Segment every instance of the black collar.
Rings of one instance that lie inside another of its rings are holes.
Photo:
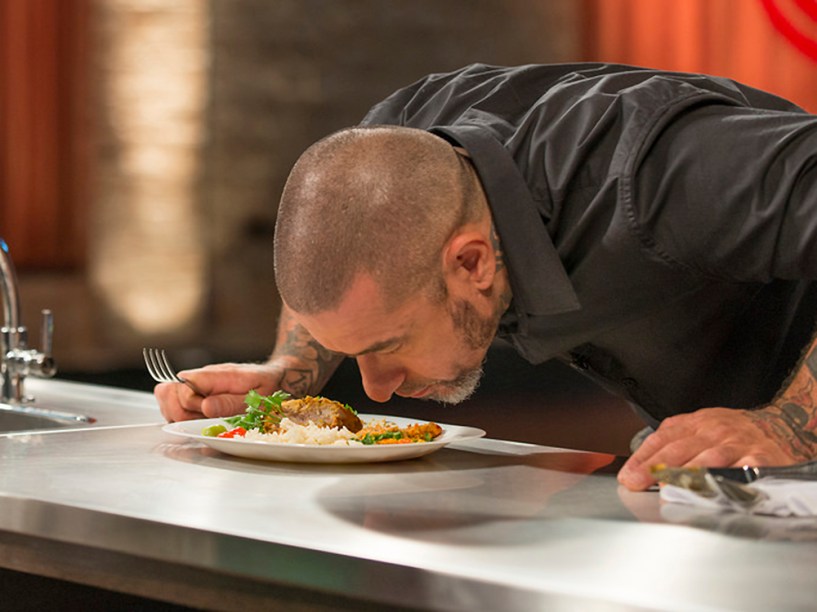
[[[503,146],[486,129],[473,125],[433,127],[429,131],[460,145],[468,151],[484,188],[492,214],[494,224],[500,238],[503,255],[507,264],[516,313],[535,316],[559,314],[579,309],[580,303],[550,237],[543,226],[544,222],[538,212],[527,185],[513,159]]]

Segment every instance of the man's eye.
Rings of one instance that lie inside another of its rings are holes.
[[[377,352],[377,354],[384,355],[390,355],[398,353],[402,348],[402,343],[397,345],[391,346],[382,350]]]

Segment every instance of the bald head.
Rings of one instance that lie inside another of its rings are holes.
[[[317,142],[304,153],[294,167],[285,186],[278,213],[275,237],[275,268],[277,285],[285,303],[298,313],[311,314],[335,309],[359,272],[370,275],[380,287],[388,305],[396,306],[421,289],[439,292],[442,285],[441,251],[448,238],[463,224],[477,220],[487,213],[473,169],[447,142],[422,130],[390,126],[346,129]]]

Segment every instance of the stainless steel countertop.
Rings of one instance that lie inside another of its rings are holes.
[[[150,394],[37,380],[39,396],[60,409],[109,406],[120,401],[145,415],[140,425],[0,435],[0,554],[0,566],[81,580],[109,588],[140,592],[135,576],[148,575],[152,566],[164,568],[156,598],[228,609],[229,585],[244,585],[271,602],[287,589],[379,603],[456,610],[610,609],[713,610],[812,610],[816,600],[817,521],[752,517],[661,505],[656,492],[632,494],[616,485],[615,472],[620,462],[613,456],[486,439],[450,447],[421,459],[395,463],[360,465],[308,465],[269,463],[233,458],[161,432],[161,419]],[[184,583],[199,588],[204,600],[192,601]]]

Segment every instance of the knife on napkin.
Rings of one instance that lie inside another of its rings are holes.
[[[806,480],[817,480],[817,460],[785,466],[748,466],[724,468],[707,468],[703,467],[675,468],[659,465],[653,466],[650,471],[658,481],[681,486],[685,488],[696,488],[697,483],[703,488],[704,475],[708,473],[712,475],[743,483],[750,483],[762,478],[771,477],[781,479]]]
[[[651,468],[652,475],[662,484],[660,494],[662,501],[696,505],[722,510],[737,510],[748,513],[784,517],[817,517],[817,460],[789,466],[726,468],[674,468],[658,465]]]

